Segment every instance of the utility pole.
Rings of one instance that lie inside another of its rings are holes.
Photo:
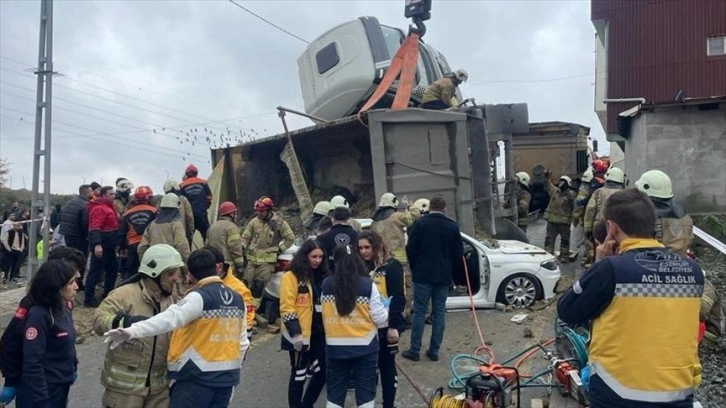
[[[40,224],[36,221],[38,217],[39,208],[43,208],[43,218],[49,217],[50,211],[51,159],[51,111],[53,64],[52,60],[53,18],[53,0],[41,0],[39,45],[37,77],[37,90],[34,145],[33,158],[33,182],[31,200],[31,220],[30,227],[28,267],[28,279],[30,280],[42,260],[37,259],[36,245],[39,227],[43,225],[43,256],[46,257],[49,246],[49,221]],[[40,182],[40,168],[41,156],[43,160],[43,199],[39,198]]]

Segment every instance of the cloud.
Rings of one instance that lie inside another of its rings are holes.
[[[122,175],[137,185],[147,184],[159,190],[166,177],[179,178],[188,162],[197,164],[204,175],[210,172],[208,138],[236,140],[242,134],[272,135],[282,130],[274,108],[279,105],[301,109],[303,105],[297,74],[297,60],[306,44],[270,26],[228,2],[176,2],[158,1],[129,2],[86,1],[82,2],[55,2],[54,69],[64,75],[54,77],[52,190],[71,194],[83,180],[110,183]],[[565,120],[589,126],[602,138],[602,130],[593,111],[591,77],[583,77],[547,82],[528,82],[594,72],[593,35],[588,2],[475,1],[435,1],[425,40],[444,53],[452,67],[467,68],[471,82],[462,87],[465,94],[485,103],[528,102],[532,121]],[[24,70],[37,64],[39,5],[37,1],[2,1],[0,11],[0,156],[12,162],[13,188],[20,187],[23,176],[30,188],[35,97],[35,77]],[[382,23],[406,29],[408,22],[403,16],[403,1],[281,1],[239,3],[308,41],[336,25],[363,15],[377,16]],[[292,128],[310,125],[308,120],[289,115]]]

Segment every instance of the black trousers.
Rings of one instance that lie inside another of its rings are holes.
[[[424,109],[435,110],[444,110],[450,108],[450,106],[449,106],[442,101],[438,100],[434,101],[432,101],[423,103],[420,107]]]
[[[19,275],[20,269],[24,256],[23,252],[21,251],[12,250],[8,251],[3,247],[3,279],[11,279],[15,278]]]
[[[189,381],[176,381],[170,390],[170,395],[169,408],[227,408],[232,397],[233,387],[208,387]]]
[[[383,408],[394,408],[397,387],[397,372],[395,364],[395,355],[388,346],[387,335],[386,337],[387,328],[379,330],[378,334],[379,340],[378,369],[380,377],[383,401]]]
[[[291,371],[288,387],[288,404],[290,408],[312,408],[318,399],[325,385],[326,381],[325,340],[322,336],[314,336],[311,340],[311,345],[306,349],[300,352],[289,351]],[[305,385],[307,378],[309,380],[306,390]]]
[[[194,225],[196,230],[199,231],[202,236],[203,240],[207,241],[206,240],[207,232],[210,226],[207,216],[206,212],[203,214],[194,214]]]
[[[114,246],[109,246],[103,245],[103,254],[101,258],[97,258],[94,254],[91,254],[91,264],[85,287],[85,303],[91,303],[95,298],[95,288],[101,278],[101,274],[105,272],[104,288],[103,295],[105,298],[114,288],[116,283],[118,268],[118,263]]]
[[[51,408],[64,408],[68,407],[68,396],[71,383],[61,384],[46,383],[49,398],[47,406]],[[18,391],[15,403],[16,408],[33,408],[38,406],[34,400],[34,392],[24,385],[22,383],[18,390]]]
[[[345,404],[345,400],[348,388],[351,383],[355,385],[355,392],[356,406],[368,406],[372,407],[375,399],[376,391],[376,380],[377,376],[376,367],[378,359],[378,353],[374,352],[360,357],[345,359],[328,358],[327,363],[328,368],[327,379],[327,396],[328,406],[338,407],[342,408]]]

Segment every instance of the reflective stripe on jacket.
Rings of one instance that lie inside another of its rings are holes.
[[[272,216],[268,221],[262,221],[259,217],[255,217],[250,220],[241,236],[242,246],[248,250],[247,256],[248,262],[255,264],[262,264],[267,263],[274,264],[277,260],[277,254],[283,252],[293,244],[295,236],[287,222],[275,213]]]

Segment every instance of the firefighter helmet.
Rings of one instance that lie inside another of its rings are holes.
[[[335,195],[330,201],[330,203],[333,209],[339,207],[344,207],[349,208],[349,204],[346,198],[340,195]]]
[[[162,275],[167,270],[171,268],[179,268],[184,266],[184,263],[178,251],[173,247],[167,244],[156,244],[151,246],[150,246],[143,256],[139,266],[138,272],[146,275],[152,278],[156,278]]]
[[[234,203],[229,201],[225,201],[220,205],[218,213],[219,216],[222,216],[231,214],[237,211],[237,207]]]
[[[153,192],[151,188],[147,186],[141,186],[137,187],[134,193],[134,200],[138,202],[147,201],[153,196]]]
[[[380,198],[378,207],[381,208],[389,207],[396,208],[398,205],[398,200],[396,196],[392,193],[388,192],[386,192]]]
[[[263,196],[254,202],[254,210],[257,212],[262,212],[268,210],[272,210],[274,206],[272,199],[266,196]]]
[[[190,176],[196,176],[198,173],[198,169],[194,164],[190,164],[186,167],[185,171],[185,175]]]
[[[313,213],[318,215],[327,216],[328,214],[333,208],[330,202],[326,201],[319,201],[315,206],[313,212]]]
[[[128,180],[124,178],[118,178],[116,181],[116,190],[120,192],[125,192],[129,191],[133,188],[133,184]]]
[[[622,184],[624,183],[625,176],[624,172],[620,169],[615,167],[609,169],[605,175],[605,180]]]
[[[180,187],[178,182],[177,181],[172,179],[167,179],[169,180],[166,180],[163,186],[164,193],[169,193],[175,190],[179,190]]]
[[[159,207],[162,208],[179,208],[180,206],[180,200],[178,196],[176,194],[172,193],[166,193],[162,198]]]
[[[414,202],[413,206],[419,210],[422,214],[427,213],[429,212],[430,208],[430,200],[425,198],[420,198]]]
[[[565,181],[568,185],[569,186],[573,185],[572,184],[572,180],[569,176],[563,175],[565,176],[561,176],[559,180],[561,181]]]
[[[588,168],[583,174],[581,178],[583,182],[589,183],[594,178],[594,174],[592,169],[590,168]]]
[[[638,189],[651,197],[666,199],[673,198],[672,183],[670,177],[665,173],[659,170],[651,170],[646,172],[645,172],[635,184]]]
[[[457,69],[454,74],[459,83],[462,83],[467,81],[469,76],[467,71],[463,69]]]
[[[519,172],[515,174],[521,184],[523,184],[528,187],[529,187],[530,181],[531,180],[529,174],[525,172]]]
[[[606,162],[602,160],[598,159],[592,162],[592,168],[595,173],[603,173],[607,171],[608,170],[608,166]]]

